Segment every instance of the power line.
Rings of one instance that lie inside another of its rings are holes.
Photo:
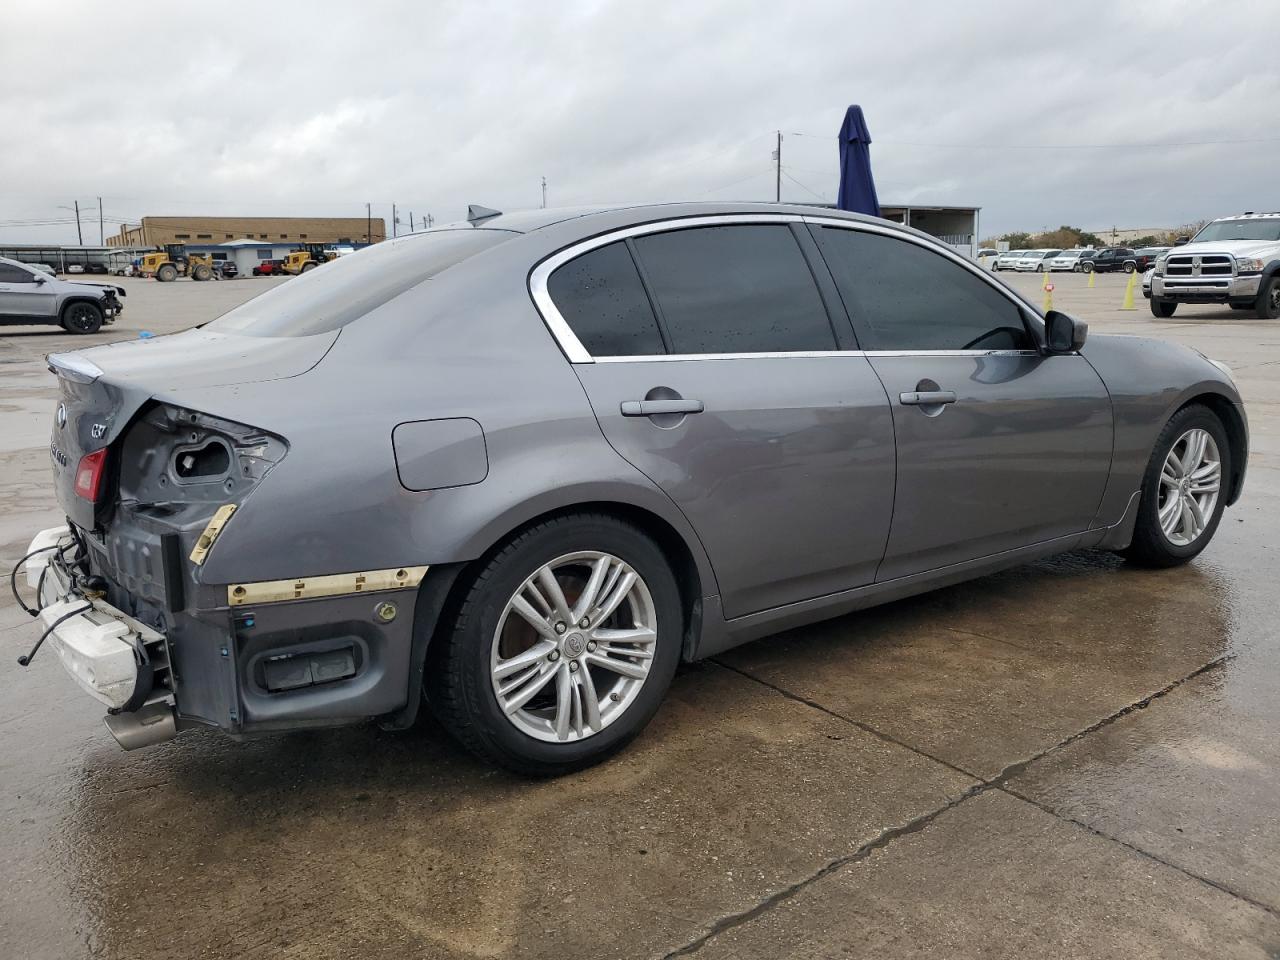
[[[1129,143],[1075,143],[1053,144],[971,144],[922,142],[918,141],[874,140],[872,144],[917,147],[936,149],[1013,150],[1084,150],[1111,149],[1162,149],[1199,146],[1252,144],[1280,142],[1280,137],[1169,142]],[[836,140],[835,136],[796,132],[792,131],[790,135],[820,139]]]
[[[816,198],[824,202],[828,202],[826,196],[820,194],[813,190],[790,174],[786,169],[782,169],[781,174]]]

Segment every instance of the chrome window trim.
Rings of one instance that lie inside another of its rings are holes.
[[[544,322],[569,361],[574,364],[777,358],[803,358],[841,356],[879,357],[898,356],[1039,356],[1038,350],[903,350],[873,351],[853,350],[641,355],[631,356],[593,356],[579,340],[550,297],[548,284],[551,274],[562,265],[590,251],[628,238],[680,229],[708,226],[753,224],[809,224],[865,231],[906,241],[944,256],[969,271],[1035,319],[1041,319],[1039,312],[1027,301],[942,243],[915,236],[900,228],[838,218],[808,215],[760,213],[730,214],[672,218],[616,229],[572,244],[543,259],[531,270],[528,282],[529,292]]]

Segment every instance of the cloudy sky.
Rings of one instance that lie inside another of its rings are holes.
[[[863,104],[873,138],[872,159],[882,203],[980,204],[983,233],[1074,224],[1090,228],[1168,226],[1243,209],[1280,209],[1280,1],[1151,3],[747,2],[708,0],[555,3],[327,2],[205,5],[201,15],[154,18],[154,4],[7,1],[0,39],[0,83],[6,108],[0,130],[0,242],[76,241],[70,204],[102,208],[108,226],[146,214],[363,215],[366,201],[389,220],[391,207],[457,220],[471,201],[506,210],[539,205],[545,175],[550,205],[677,199],[772,199],[774,131],[783,131],[783,200],[834,199],[838,177],[835,135],[847,104]],[[85,213],[87,243],[98,239],[97,210]]]

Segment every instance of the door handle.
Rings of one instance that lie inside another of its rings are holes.
[[[956,402],[957,396],[954,391],[944,390],[918,391],[900,393],[900,403],[904,405],[929,406],[948,404]]]
[[[658,400],[623,401],[620,406],[621,415],[625,417],[640,417],[667,414],[675,414],[680,415],[701,413],[704,409],[703,401],[686,399],[660,399]]]

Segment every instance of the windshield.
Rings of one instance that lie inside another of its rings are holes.
[[[1261,218],[1255,219],[1220,220],[1210,223],[1194,236],[1193,242],[1241,240],[1280,241],[1280,218]]]
[[[510,231],[466,229],[452,229],[415,234],[404,238],[383,241],[358,252],[321,265],[291,279],[205,325],[207,330],[263,337],[306,336],[338,329],[440,272],[515,235]]]

